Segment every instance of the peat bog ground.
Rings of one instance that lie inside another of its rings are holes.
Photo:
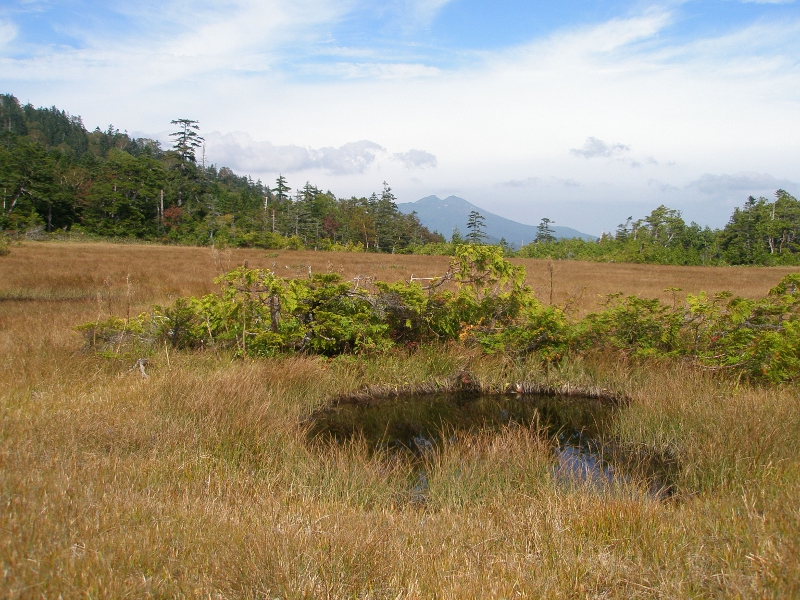
[[[800,596],[800,399],[795,386],[752,386],[668,360],[638,362],[604,354],[565,359],[555,366],[493,354],[457,344],[334,358],[298,355],[259,360],[235,359],[226,353],[165,351],[149,357],[145,379],[130,361],[89,353],[74,326],[112,314],[124,317],[179,297],[213,290],[212,278],[243,263],[297,277],[311,270],[392,281],[442,274],[448,258],[432,257],[67,243],[24,243],[0,259],[0,553],[2,597],[402,598],[539,597],[568,598],[706,597],[783,598]],[[495,393],[517,385],[600,390],[623,400],[603,428],[604,437],[630,456],[661,457],[670,464],[670,494],[653,494],[646,469],[601,485],[559,473],[559,432],[497,400],[492,427],[441,426],[435,453],[398,453],[350,423],[336,444],[315,433],[321,415],[334,413],[335,402],[372,388],[448,390],[466,372],[479,393]],[[618,291],[669,300],[668,286],[760,297],[791,269],[674,267],[553,262],[553,302],[571,301],[579,315],[595,309],[598,296]],[[550,269],[545,261],[524,260],[530,283],[541,299],[550,299]]]

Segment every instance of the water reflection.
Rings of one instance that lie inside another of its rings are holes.
[[[614,468],[605,462],[599,455],[578,446],[565,445],[556,447],[555,452],[557,463],[554,469],[554,475],[558,480],[567,481],[579,481],[601,486],[611,483],[614,479]]]
[[[567,483],[581,482],[596,486],[606,486],[616,481],[626,481],[634,476],[651,480],[654,491],[667,489],[668,461],[654,461],[652,457],[638,455],[624,450],[612,442],[612,426],[618,407],[612,403],[590,398],[519,395],[428,394],[340,404],[317,411],[311,416],[309,434],[313,440],[331,443],[342,443],[355,438],[362,438],[370,449],[392,453],[399,452],[421,460],[437,451],[444,444],[460,435],[501,429],[508,426],[538,427],[554,442],[554,478]],[[416,484],[420,491],[428,485],[422,470],[422,479]]]
[[[356,437],[362,437],[372,449],[404,449],[416,454],[422,454],[433,449],[454,435],[485,430],[497,430],[512,423],[528,427],[534,422],[551,436],[580,433],[591,438],[601,438],[608,430],[615,409],[611,404],[592,399],[521,395],[429,394],[375,400],[369,402],[345,403],[318,411],[311,418],[311,437],[343,442]]]

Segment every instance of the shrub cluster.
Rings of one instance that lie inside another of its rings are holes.
[[[784,190],[777,190],[774,200],[749,197],[742,208],[736,208],[724,229],[713,230],[693,222],[687,225],[679,211],[661,205],[645,217],[634,222],[631,218],[619,225],[615,234],[604,234],[597,241],[588,241],[578,238],[556,240],[552,235],[538,235],[536,241],[520,249],[517,256],[531,258],[570,259],[606,262],[621,262],[687,265],[739,264],[760,265],[800,265],[800,201]],[[547,232],[547,223],[543,222],[539,229]]]
[[[377,351],[397,346],[415,346],[442,340],[481,345],[484,351],[534,355],[545,361],[558,361],[567,353],[602,348],[638,357],[681,356],[705,368],[731,371],[751,378],[780,382],[800,378],[800,274],[788,275],[761,300],[738,298],[729,293],[688,295],[680,302],[676,299],[671,306],[656,300],[618,294],[607,297],[604,309],[578,320],[570,319],[564,309],[541,303],[524,283],[525,268],[511,265],[498,246],[458,245],[447,273],[424,287],[417,282],[377,283],[367,289],[336,274],[316,274],[306,279],[286,279],[264,269],[237,268],[214,280],[221,290],[200,298],[182,298],[169,307],[157,306],[133,319],[112,318],[79,326],[93,347],[105,351],[131,344],[168,344],[178,349],[231,348],[240,356],[269,356],[290,351],[331,355]]]

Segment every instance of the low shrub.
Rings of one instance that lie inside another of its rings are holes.
[[[603,310],[572,321],[561,307],[541,303],[524,283],[525,270],[506,261],[499,246],[458,245],[447,272],[424,287],[417,282],[383,283],[365,288],[336,274],[317,274],[307,278],[284,279],[267,270],[239,267],[214,280],[221,291],[198,298],[182,298],[170,307],[154,306],[151,312],[129,320],[116,318],[80,326],[90,345],[107,350],[131,342],[168,344],[177,349],[232,348],[237,355],[260,357],[287,351],[327,355],[380,351],[399,345],[414,347],[431,342],[449,341],[478,346],[485,352],[536,356],[546,362],[557,362],[567,354],[601,348],[635,357],[681,357],[703,368],[771,382],[794,381],[800,377],[800,274],[787,275],[761,300],[734,297],[730,292],[690,295],[671,306],[657,300],[614,294],[607,297]]]

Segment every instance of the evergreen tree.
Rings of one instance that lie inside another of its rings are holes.
[[[783,190],[777,190],[775,201],[771,202],[767,199],[750,197],[742,208],[736,208],[729,222],[719,236],[724,258],[732,264],[773,264],[793,261],[794,257],[800,250],[800,202]]]
[[[383,190],[380,195],[373,204],[374,218],[376,225],[376,249],[380,251],[391,251],[393,254],[404,233],[404,222],[397,209],[396,198],[392,192],[392,189],[385,180],[383,183]]]
[[[551,243],[556,241],[553,229],[549,226],[553,221],[545,217],[541,221],[537,228],[537,232],[535,240],[535,243],[539,244],[546,243]]]
[[[196,163],[196,150],[201,147],[205,139],[198,134],[199,128],[198,121],[186,119],[171,120],[171,124],[179,126],[178,131],[171,133],[170,136],[173,140],[173,148],[178,154],[183,162]]]
[[[290,198],[289,193],[292,188],[288,186],[286,179],[281,173],[276,180],[276,187],[271,190],[275,194],[275,198],[278,203],[283,203],[288,202]]]
[[[17,98],[10,94],[2,94],[0,97],[0,131],[11,133],[18,136],[23,136],[28,134],[27,120]]]
[[[630,233],[630,225],[632,220],[632,216],[629,216],[624,223],[619,224],[617,227],[615,239],[620,242],[624,242],[627,240]]]
[[[485,219],[481,214],[474,210],[469,213],[467,227],[469,231],[466,238],[469,244],[482,244],[488,239],[488,235],[485,232]]]

